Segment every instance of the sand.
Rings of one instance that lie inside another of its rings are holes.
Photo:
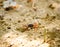
[[[20,4],[20,7],[7,11],[6,12],[3,6],[5,5],[1,6],[0,7],[0,47],[60,47],[60,0],[32,0],[31,2],[27,2],[27,0],[15,0],[15,1],[19,6]],[[38,27],[36,28],[32,28],[32,30],[29,26],[28,29],[24,30],[26,29],[24,29],[25,25],[28,26],[28,24],[34,24],[32,23],[37,22],[38,23]],[[0,4],[4,4],[2,3],[0,3]],[[3,1],[4,3],[4,0]]]

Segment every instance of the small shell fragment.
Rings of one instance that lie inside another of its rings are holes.
[[[4,1],[3,4],[3,8],[9,7],[10,6],[9,1]]]

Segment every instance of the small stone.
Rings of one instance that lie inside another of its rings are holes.
[[[6,27],[9,29],[11,29],[11,27]]]
[[[60,45],[57,46],[60,47]]]
[[[52,6],[52,3],[51,5],[50,3],[49,8],[54,9],[56,8]]]
[[[13,9],[14,8],[8,7],[4,9],[6,10],[4,11],[9,11]]]
[[[18,20],[18,24],[19,23],[22,21]]]
[[[7,47],[12,47],[12,45],[11,45]]]
[[[7,37],[10,38],[10,36]]]
[[[3,16],[0,16],[0,20],[3,20],[4,19]]]

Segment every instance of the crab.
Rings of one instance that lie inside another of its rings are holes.
[[[32,29],[37,29],[39,26],[39,24],[35,22],[36,23],[31,23],[27,25],[23,25],[23,29],[27,30]]]

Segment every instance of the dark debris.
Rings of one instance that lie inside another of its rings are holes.
[[[49,8],[54,9],[56,8],[52,6],[52,3],[51,5],[50,3]]]
[[[9,7],[5,8],[5,11],[9,11],[13,9],[12,7]]]

